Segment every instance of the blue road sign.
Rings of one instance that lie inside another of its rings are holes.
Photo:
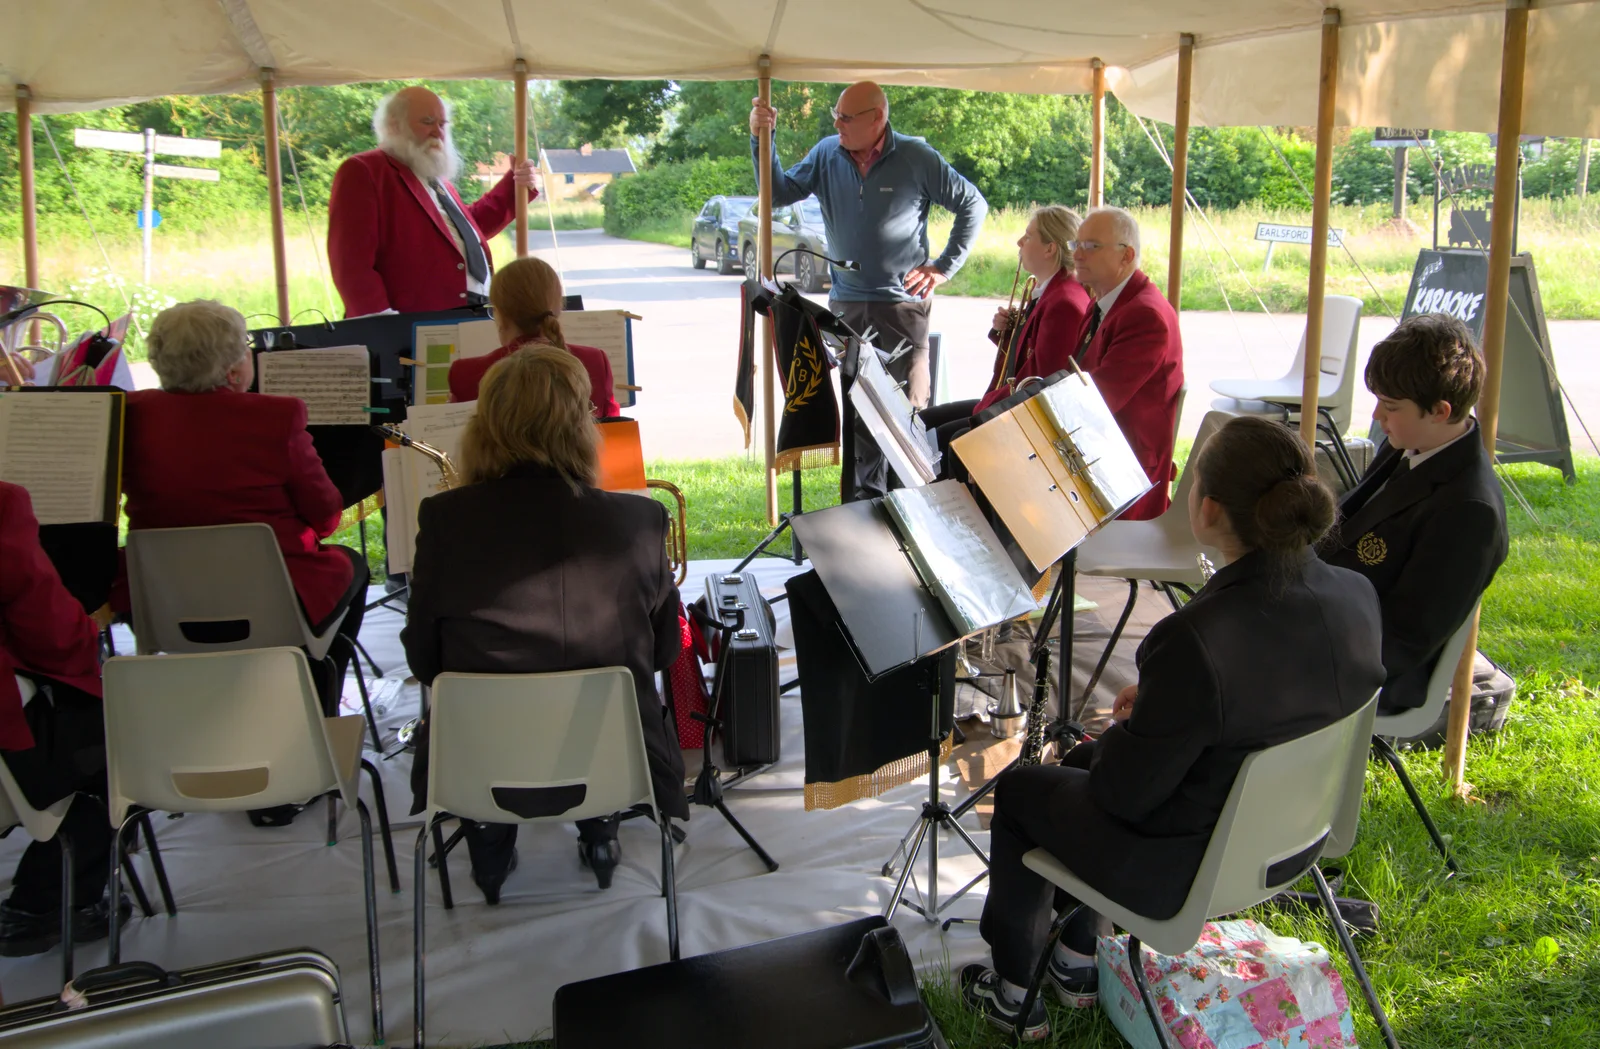
[[[145,212],[142,208],[138,213],[138,228],[142,229],[147,228],[158,228],[162,221],[162,214],[158,211]]]

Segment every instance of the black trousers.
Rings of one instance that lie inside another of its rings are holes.
[[[979,402],[974,399],[946,403],[926,408],[919,413],[922,421],[934,433],[938,450],[942,454],[939,475],[943,479],[956,479],[965,483],[968,479],[968,473],[951,447],[952,441],[973,427],[972,416]]]
[[[481,879],[496,879],[504,876],[509,868],[518,832],[518,824],[482,824],[466,821],[464,825],[464,838],[474,874]],[[619,820],[603,817],[576,821],[580,842],[597,842],[616,839]]]
[[[1074,851],[1093,846],[1067,833],[1059,817],[1063,805],[1087,804],[1084,793],[1089,773],[1087,768],[1042,765],[1017,768],[1003,774],[996,787],[994,816],[990,828],[990,885],[980,924],[980,933],[993,950],[994,968],[1005,980],[1025,987],[1048,938],[1053,912],[1072,905],[1073,899],[1024,865],[1021,857],[1033,848],[1043,848],[1070,866]],[[1096,936],[1110,931],[1109,922],[1086,907],[1070,924],[1063,938],[1069,948],[1088,955],[1094,952]]]
[[[80,907],[100,901],[107,884],[111,834],[105,802],[106,782],[103,708],[99,698],[65,684],[45,678],[33,678],[40,690],[23,710],[36,745],[28,750],[3,752],[3,758],[30,806],[42,809],[76,792],[58,833],[67,835],[73,851],[75,901]],[[59,841],[29,843],[17,865],[9,905],[37,915],[58,911],[61,901]]]
[[[319,635],[335,621],[339,621],[338,635],[346,641],[336,641],[329,651],[331,666],[324,664],[312,665],[313,679],[317,685],[325,716],[337,716],[344,681],[364,617],[366,594],[370,579],[370,571],[365,558],[356,550],[340,545],[330,545],[328,549],[341,550],[349,557],[353,569],[351,582],[330,613],[321,621],[313,625],[313,632]]]
[[[931,385],[928,338],[932,299],[913,301],[849,302],[830,300],[830,309],[857,332],[876,331],[874,343],[879,348],[891,353],[903,341],[909,342],[913,349],[886,367],[895,380],[906,383],[906,393],[913,406],[922,407],[928,403]],[[863,424],[850,412],[846,412],[854,424],[842,430],[844,466],[841,472],[841,501],[850,502],[882,496],[889,490],[888,464]]]

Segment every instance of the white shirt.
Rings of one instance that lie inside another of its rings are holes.
[[[1043,292],[1048,285],[1061,271],[1059,268],[1055,273],[1036,284],[1031,298],[1035,301],[1042,297]]]
[[[432,202],[463,261],[458,266],[465,276],[465,289],[470,294],[487,295],[487,284],[474,279],[465,266],[465,246],[460,234],[432,187],[426,181],[422,180],[428,199]],[[487,250],[485,256],[487,260]]]
[[[1130,280],[1133,274],[1131,272],[1128,277],[1107,293],[1094,301],[1094,305],[1099,306],[1102,323],[1108,314],[1123,289]]]
[[[1409,469],[1414,470],[1419,467],[1428,459],[1448,448],[1452,445],[1476,432],[1477,426],[1474,418],[1471,425],[1460,435],[1440,445],[1426,451],[1420,452],[1409,450],[1403,451],[1403,457],[1407,460]]]

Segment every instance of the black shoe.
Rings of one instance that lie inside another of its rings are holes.
[[[1037,998],[1025,1024],[1018,1028],[1019,1003],[1015,1005],[1006,1002],[1000,986],[1000,978],[995,971],[979,963],[969,963],[960,973],[960,988],[963,999],[968,1006],[981,1014],[990,1025],[1007,1034],[1015,1033],[1021,1041],[1041,1041],[1049,1037],[1049,1025],[1043,1000]]]
[[[580,864],[594,872],[600,889],[605,890],[611,886],[615,869],[620,863],[620,842],[613,838],[596,841],[579,840],[578,845]]]
[[[516,869],[518,864],[518,855],[516,850],[513,846],[510,854],[510,858],[504,870],[495,876],[489,877],[482,876],[474,869],[472,873],[473,880],[483,894],[487,905],[497,905],[500,901],[500,890],[510,873]]]
[[[307,806],[298,804],[288,804],[262,809],[247,811],[250,823],[257,827],[285,827],[291,825],[295,817]]]
[[[20,909],[7,902],[0,902],[0,957],[21,957],[35,955],[49,951],[60,943],[60,910],[53,909],[46,913],[36,913]],[[106,899],[77,908],[73,917],[73,943],[78,944],[95,942],[108,936],[109,912]],[[124,922],[131,916],[131,905],[125,895],[121,902],[121,915]]]
[[[1091,1008],[1098,1002],[1098,971],[1095,964],[1067,966],[1062,964],[1053,948],[1047,972],[1049,982],[1053,987],[1059,1002],[1069,1008]]]

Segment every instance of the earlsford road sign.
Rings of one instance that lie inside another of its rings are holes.
[[[1312,240],[1313,227],[1306,226],[1264,223],[1258,223],[1255,235],[1255,240],[1268,242],[1310,245]],[[1330,228],[1327,233],[1327,245],[1336,247],[1342,245],[1343,230]]]
[[[98,148],[139,153],[145,153],[145,137],[138,133],[79,128],[74,131],[74,145],[83,148]],[[162,135],[155,135],[154,152],[162,155],[216,158],[221,156],[221,140],[195,139]]]

